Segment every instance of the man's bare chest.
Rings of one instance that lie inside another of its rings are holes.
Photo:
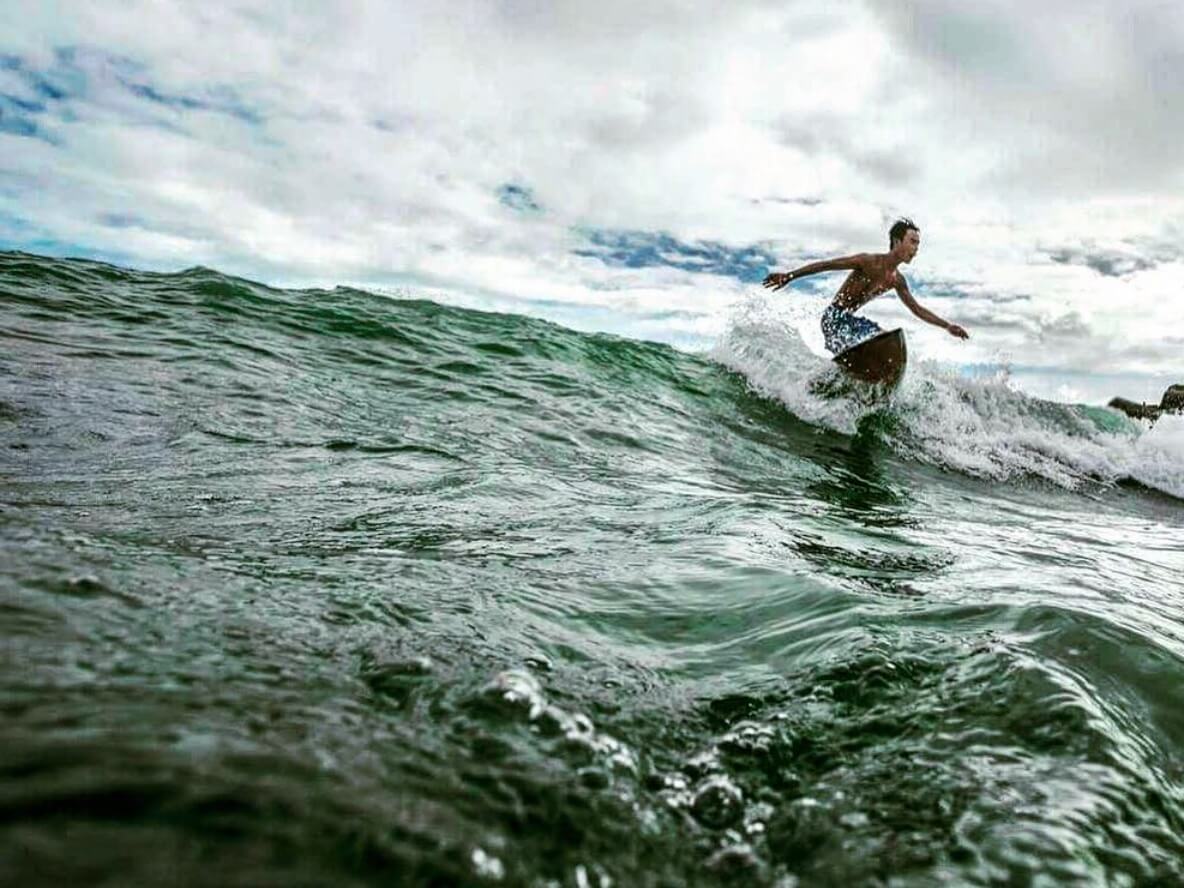
[[[896,269],[886,269],[873,268],[866,270],[856,270],[851,273],[839,291],[847,296],[858,298],[865,301],[881,294],[896,286]]]

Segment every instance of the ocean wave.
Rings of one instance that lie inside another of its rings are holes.
[[[1030,399],[1001,378],[973,379],[919,360],[887,402],[845,386],[790,328],[799,320],[757,300],[742,307],[712,357],[527,318],[345,289],[283,290],[203,269],[157,275],[95,263],[0,254],[0,632],[11,657],[0,659],[5,826],[0,829],[0,875],[9,883],[189,884],[508,885],[1181,884],[1183,819],[1184,525],[1177,500],[1112,485],[1126,477],[1163,492],[1179,491],[1182,422],[1172,417],[1144,429],[1109,410]]]
[[[753,389],[782,403],[798,417],[853,436],[871,419],[879,436],[901,456],[998,482],[1038,477],[1068,489],[1131,480],[1176,497],[1184,497],[1184,418],[1170,416],[1149,427],[1108,409],[1052,402],[1027,395],[1013,387],[1005,371],[990,377],[967,377],[948,367],[914,357],[899,388],[888,396],[867,398],[854,386],[835,393],[837,372],[830,361],[813,353],[796,332],[795,319],[782,307],[759,295],[741,304],[711,354],[714,359],[743,375]]]

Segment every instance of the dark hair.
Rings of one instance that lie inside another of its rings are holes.
[[[890,250],[894,247],[896,242],[904,237],[909,230],[920,232],[918,226],[910,219],[906,217],[899,217],[891,227],[889,231]]]

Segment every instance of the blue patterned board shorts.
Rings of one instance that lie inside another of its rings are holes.
[[[821,326],[824,337],[825,347],[835,355],[883,331],[875,322],[832,304],[824,312],[821,319]]]

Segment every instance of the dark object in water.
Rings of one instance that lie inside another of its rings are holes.
[[[1165,392],[1160,403],[1160,409],[1165,412],[1184,412],[1184,384],[1171,385]]]
[[[832,359],[849,375],[863,382],[894,387],[899,383],[907,364],[907,348],[903,331],[899,328],[876,335],[841,352]]]
[[[1184,413],[1184,384],[1170,385],[1163,396],[1159,405],[1134,402],[1124,398],[1116,397],[1111,400],[1108,405],[1123,412],[1131,418],[1155,420],[1165,413]]]
[[[1109,407],[1117,409],[1134,419],[1157,419],[1161,412],[1159,406],[1142,403],[1137,403],[1121,397],[1115,397],[1108,403]]]

